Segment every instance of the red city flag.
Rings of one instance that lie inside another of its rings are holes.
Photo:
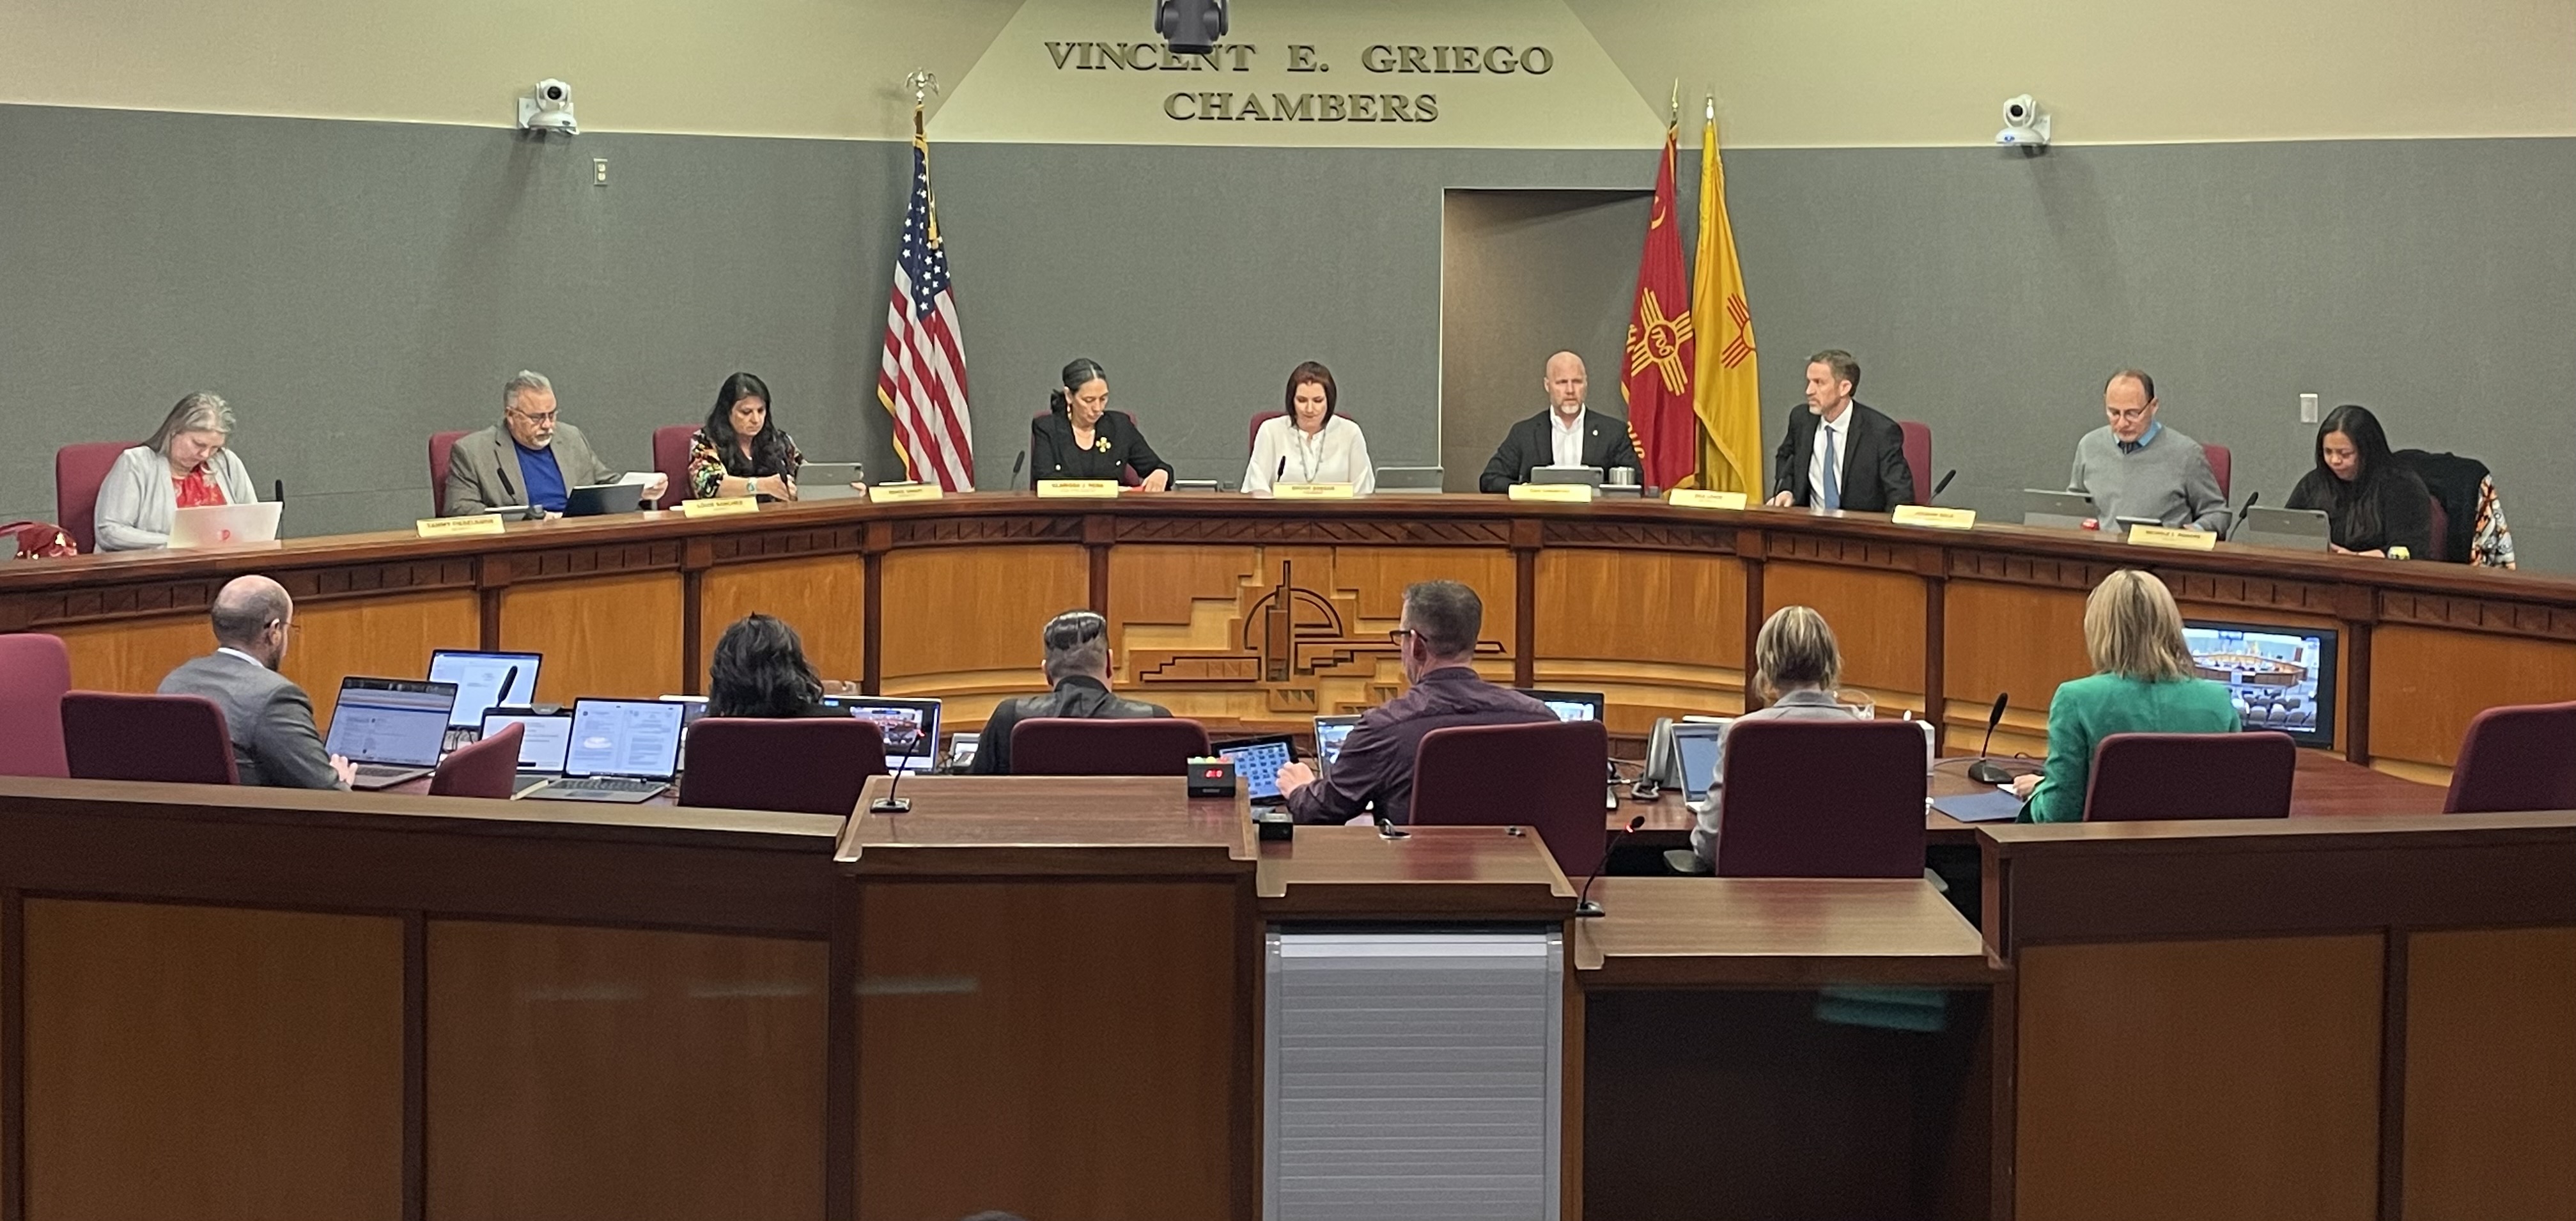
[[[1678,486],[1693,477],[1697,464],[1697,425],[1692,387],[1696,352],[1684,258],[1679,239],[1675,195],[1676,128],[1668,126],[1641,262],[1620,381],[1628,412],[1630,433],[1642,460],[1642,482],[1661,489]]]

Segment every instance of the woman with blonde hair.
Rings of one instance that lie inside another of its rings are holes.
[[[1719,758],[1724,758],[1724,738],[1738,723],[1771,719],[1810,720],[1851,719],[1863,714],[1861,709],[1836,700],[1841,662],[1836,636],[1820,613],[1805,605],[1783,606],[1766,619],[1756,638],[1753,689],[1767,701],[1765,707],[1735,719],[1720,734]],[[1710,778],[1709,794],[1692,835],[1692,850],[1667,852],[1667,863],[1682,872],[1712,873],[1722,814],[1721,776]]]
[[[252,503],[258,499],[245,465],[228,444],[235,427],[235,415],[221,396],[200,390],[181,398],[149,440],[121,452],[101,484],[95,504],[93,523],[98,551],[146,550],[167,547],[178,508]]]
[[[2094,674],[2059,685],[2051,702],[2048,723],[2049,751],[2043,774],[2018,778],[2014,791],[2027,799],[2023,817],[2032,822],[2079,821],[2083,816],[2091,762],[2101,740],[2117,733],[2215,733],[2240,731],[2243,723],[2226,685],[2197,676],[2175,600],[2161,580],[2143,571],[2124,568],[2105,579],[2088,597],[2082,626]]]

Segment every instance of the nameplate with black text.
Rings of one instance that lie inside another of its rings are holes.
[[[1672,506],[1686,508],[1741,511],[1748,506],[1748,496],[1742,492],[1708,490],[1704,489],[1675,489],[1667,492],[1666,501]]]
[[[1349,483],[1317,482],[1275,483],[1272,489],[1273,497],[1279,499],[1352,499],[1355,492],[1354,484]]]
[[[2181,550],[2212,551],[2218,541],[2216,534],[2193,529],[2138,525],[2129,528],[2127,540],[2130,544]]]
[[[416,521],[417,536],[423,538],[444,538],[503,534],[504,530],[503,519],[497,514],[483,514],[469,516],[423,519]]]
[[[1106,479],[1043,479],[1036,482],[1036,494],[1041,498],[1117,498],[1122,488],[1118,481]]]
[[[690,519],[728,516],[755,513],[759,509],[755,496],[733,497],[684,500],[679,506],[683,516]]]
[[[940,500],[943,494],[941,485],[933,483],[906,483],[902,484],[880,484],[871,486],[868,490],[868,498],[873,503],[903,503]]]
[[[1893,510],[1892,519],[1897,524],[1943,529],[1970,530],[1976,523],[1976,513],[1971,509],[1917,505],[1902,505]]]
[[[1523,483],[1511,485],[1507,493],[1511,500],[1562,503],[1590,503],[1596,498],[1596,489],[1588,484],[1576,483],[1554,484]]]

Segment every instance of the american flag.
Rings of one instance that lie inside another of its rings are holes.
[[[972,432],[962,346],[948,263],[938,230],[927,165],[927,145],[916,110],[913,187],[895,270],[877,394],[893,421],[895,444],[911,478],[926,482],[935,480],[945,491],[964,491],[973,488]]]

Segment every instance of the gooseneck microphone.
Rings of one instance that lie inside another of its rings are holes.
[[[2223,538],[2231,542],[2244,527],[2246,516],[2259,500],[2259,490],[2249,493],[2248,498],[2236,512],[2232,523]]]
[[[908,813],[910,806],[909,800],[895,795],[911,760],[918,755],[923,734],[917,726],[913,738],[905,753],[897,764],[886,795],[872,802],[869,808],[871,813],[889,815]]]
[[[506,669],[496,699],[497,704],[512,706],[518,706],[510,697],[511,689],[514,685],[519,674],[519,667],[512,665]]]
[[[1938,498],[1959,472],[1954,468],[1942,476],[1937,482],[1926,499],[1927,503]]]
[[[1588,898],[1590,889],[1606,869],[1612,855],[1625,838],[1642,828],[1646,820],[1643,814],[1635,816],[1619,831],[1610,838],[1600,861],[1580,892],[1574,915],[1581,918],[1599,917],[1605,914],[1605,908]]]
[[[1979,759],[1971,764],[1966,773],[1969,779],[1978,783],[1993,784],[2008,784],[2015,779],[2015,774],[1990,761],[1989,754],[1992,735],[2008,707],[2008,692],[2000,692],[1990,710],[1984,739],[1981,743]]]
[[[1012,487],[1017,487],[1019,477],[1027,457],[1027,450],[1023,449],[1015,457],[1010,476],[1009,482]]]
[[[1390,840],[1408,838],[1410,833],[1392,822],[1383,812],[1375,814],[1375,824],[1382,838]]]

